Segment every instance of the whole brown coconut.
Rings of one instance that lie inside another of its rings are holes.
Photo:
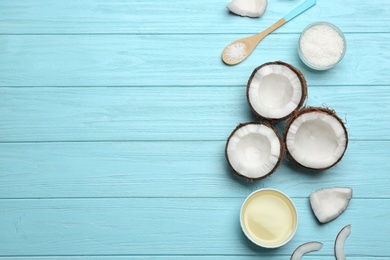
[[[302,106],[307,96],[307,84],[302,72],[290,64],[280,61],[274,62],[267,62],[256,68],[252,73],[248,81],[247,88],[247,99],[251,110],[257,117],[271,121],[279,121],[287,118]]]
[[[326,108],[314,107],[308,107],[303,109],[296,111],[288,121],[285,128],[284,135],[284,139],[288,155],[298,164],[309,169],[324,170],[333,166],[341,160],[346,150],[348,143],[348,136],[347,131],[342,120],[338,117],[334,111]]]
[[[256,181],[266,177],[273,173],[279,165],[284,153],[284,147],[282,144],[282,139],[274,128],[270,125],[266,123],[250,122],[238,125],[230,135],[226,143],[225,154],[228,164],[232,171],[250,181]]]

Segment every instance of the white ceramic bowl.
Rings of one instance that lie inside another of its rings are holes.
[[[275,189],[266,188],[255,191],[248,196],[242,205],[240,213],[240,221],[241,227],[244,233],[250,241],[259,246],[266,248],[277,248],[283,246],[291,240],[295,234],[298,226],[298,216],[296,208],[291,199],[285,194]]]

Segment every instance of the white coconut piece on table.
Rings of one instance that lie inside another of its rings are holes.
[[[288,117],[295,111],[301,107],[307,96],[307,86],[306,81],[302,73],[296,68],[289,64],[279,61],[275,62],[268,62],[256,68],[251,75],[248,81],[247,90],[247,99],[252,112],[257,116],[261,118],[273,121],[277,121],[282,120]]]
[[[308,242],[301,245],[296,248],[291,257],[290,260],[301,260],[302,256],[307,253],[309,253],[315,251],[319,251],[323,246],[324,245],[320,242],[314,241],[310,242]]]
[[[232,2],[227,5],[228,10],[235,14],[242,16],[253,17],[258,17],[262,16],[265,11],[267,4],[267,0],[233,0]]]
[[[346,238],[350,235],[351,231],[351,225],[348,225],[341,229],[341,230],[338,234],[335,241],[334,251],[336,259],[337,260],[346,260],[344,249]]]
[[[283,149],[282,141],[276,130],[271,126],[266,124],[254,122],[250,122],[248,123],[240,124],[230,135],[226,144],[225,155],[230,168],[237,174],[251,181],[255,181],[265,177],[273,173],[280,163],[283,155]]]
[[[312,210],[319,222],[324,223],[330,222],[336,218],[344,212],[348,206],[350,201],[352,197],[352,189],[347,187],[336,187],[332,188],[326,188],[318,190],[310,194],[310,202]]]
[[[317,169],[322,170],[330,168],[340,161],[346,150],[348,142],[348,136],[347,131],[341,119],[337,116],[335,112],[329,109],[316,107],[310,107],[300,110],[294,114],[287,124],[285,130],[285,142],[287,151],[291,158],[300,165],[312,169]]]

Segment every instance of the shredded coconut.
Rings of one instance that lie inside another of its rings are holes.
[[[225,53],[227,58],[230,62],[234,62],[238,61],[242,59],[246,56],[246,44],[241,42],[237,42],[228,46]]]
[[[340,35],[335,29],[328,25],[318,24],[320,25],[315,25],[306,30],[302,36],[300,42],[300,48],[303,55],[306,60],[310,63],[317,66],[322,67],[327,67],[337,63],[342,57],[344,50],[345,46],[343,38]]]

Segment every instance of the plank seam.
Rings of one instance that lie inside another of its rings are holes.
[[[138,36],[136,35],[142,36],[146,36],[150,35],[151,36],[155,35],[160,36],[189,36],[218,35],[234,35],[241,36],[245,35],[258,33],[258,31],[247,31],[249,32],[230,33],[232,32],[226,33],[216,33],[218,32],[210,33],[188,33],[184,32],[180,33],[160,33],[156,32],[142,33],[131,32],[127,33],[0,33],[0,36],[74,36],[79,36],[87,35],[95,36],[93,35],[102,36],[106,35],[109,36]],[[366,32],[347,32],[345,31],[342,33],[347,34],[390,34],[390,32],[386,31]],[[271,35],[300,35],[302,32],[275,32]]]
[[[153,88],[198,88],[238,88],[247,87],[244,83],[240,85],[106,85],[102,86],[96,85],[86,85],[80,86],[82,85],[66,86],[38,86],[34,85],[26,86],[21,85],[19,86],[0,86],[0,88],[8,88],[12,89],[19,88],[17,89],[30,88],[146,88],[144,87]],[[311,84],[310,87],[322,87],[326,88],[331,87],[385,87],[390,87],[390,84],[353,84],[333,85]]]
[[[144,196],[122,196],[124,197],[116,196],[111,197],[22,197],[18,198],[14,197],[6,198],[7,197],[1,198],[0,196],[0,201],[3,200],[42,200],[106,200],[110,200],[123,199],[121,200],[130,199],[151,199],[149,200],[158,199],[173,199],[178,200],[199,199],[216,199],[214,200],[223,199],[245,199],[247,196],[215,197],[207,196],[209,197],[189,196],[188,197],[184,196],[177,197],[171,196],[166,197],[156,196],[152,196],[148,197]],[[354,197],[353,200],[390,200],[390,197]],[[308,196],[291,196],[292,199],[308,199]]]
[[[222,139],[196,139],[168,140],[158,140],[160,139],[152,140],[97,140],[63,140],[41,141],[0,141],[0,145],[3,144],[40,144],[61,143],[132,143],[141,142],[146,143],[144,142],[155,143],[167,143],[171,142],[174,143],[204,142],[226,142],[226,138]],[[349,142],[389,142],[390,139],[357,139],[349,138]]]

